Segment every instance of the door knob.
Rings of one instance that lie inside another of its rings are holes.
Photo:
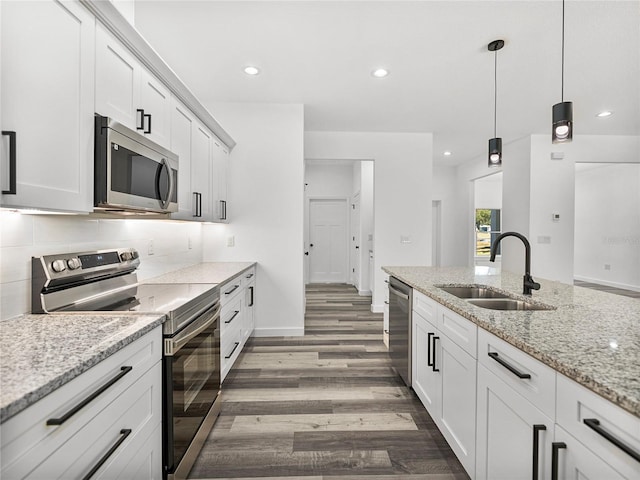
[[[310,244],[310,247],[314,247],[314,244]]]
[[[304,255],[307,255],[308,257],[309,253],[307,250],[305,253],[304,251]]]

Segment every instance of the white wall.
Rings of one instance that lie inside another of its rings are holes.
[[[353,183],[354,179],[353,172],[353,168],[350,163],[342,165],[327,161],[325,165],[314,163],[305,165],[305,196],[329,196],[351,198],[353,193]]]
[[[586,164],[580,163],[576,165],[575,190],[575,234],[574,277],[581,280],[640,291],[640,164]]]
[[[304,330],[303,228],[304,182],[303,130],[304,126],[303,105],[245,104],[211,104],[206,107],[216,113],[216,117],[238,144],[231,153],[229,172],[229,225],[203,225],[203,261],[258,261],[256,293],[256,336],[283,335],[302,335]],[[235,247],[227,247],[227,239],[232,235],[235,240]]]
[[[374,160],[374,247],[375,251],[373,309],[382,312],[385,284],[381,266],[386,265],[431,265],[431,205],[432,183],[432,134],[407,133],[351,132],[305,132],[305,159],[335,159]],[[409,238],[410,243],[400,243],[401,236]]]
[[[201,224],[163,220],[111,219],[97,219],[86,216],[28,215],[7,211],[0,211],[0,318],[5,319],[31,311],[31,256],[114,248],[134,247],[139,251],[141,264],[138,270],[138,280],[144,280],[180,268],[198,263],[202,260]],[[149,255],[149,241],[153,241],[153,255]]]
[[[502,174],[500,172],[482,178],[475,181],[474,192],[474,198],[475,209],[502,209]]]

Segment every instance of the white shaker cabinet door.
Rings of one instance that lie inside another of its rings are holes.
[[[96,31],[96,79],[95,112],[103,116],[107,116],[132,129],[141,131],[143,119],[140,112],[138,112],[140,101],[139,97],[142,67],[134,56],[112,35],[103,26],[99,24]]]
[[[211,184],[212,158],[212,134],[203,126],[198,122],[194,122],[192,134],[192,139],[191,182],[193,201],[196,202],[195,209],[196,219],[200,221],[213,221],[214,216],[212,211],[213,207],[213,201],[211,195]]]
[[[172,218],[187,220],[197,220],[194,197],[191,181],[192,157],[192,133],[195,124],[195,120],[190,111],[174,98],[172,102],[171,113],[171,151],[179,157],[178,163],[179,167],[178,176],[178,212],[172,213]]]
[[[412,324],[412,387],[429,413],[435,418],[438,414],[439,410],[441,394],[441,374],[434,367],[432,362],[433,352],[434,336],[437,335],[437,329],[414,310]]]
[[[142,133],[153,141],[170,150],[171,105],[171,93],[164,85],[146,70],[142,68],[141,75],[140,98],[140,104],[144,111],[145,116],[142,123],[143,128]]]
[[[480,363],[478,369],[477,431],[476,446],[476,480],[511,480],[550,479],[550,458],[554,427],[553,421]],[[537,476],[533,476],[534,463],[537,467]]]
[[[38,2],[0,2],[2,67],[1,71],[2,139],[2,206],[34,208],[80,212],[93,211],[93,142],[95,18],[77,2],[42,1]],[[15,156],[15,193],[3,193],[11,190],[9,169],[11,156]],[[13,134],[4,132],[15,132],[15,143],[10,153]]]

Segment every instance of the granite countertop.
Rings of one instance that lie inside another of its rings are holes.
[[[77,314],[23,315],[0,322],[0,424],[106,358],[163,323],[166,316],[159,314],[153,315],[102,313],[98,314]]]
[[[162,284],[167,283],[217,283],[221,284],[255,265],[255,262],[204,262],[152,278],[145,281],[144,283]]]
[[[522,276],[485,267],[468,268],[458,267],[397,267],[393,266],[383,270],[485,329],[636,416],[640,417],[640,300],[533,277],[541,284],[541,289],[533,292],[532,298],[522,295]],[[465,285],[470,284],[486,285],[526,300],[553,306],[556,310],[522,311],[500,311],[480,308],[439,289],[434,285]]]

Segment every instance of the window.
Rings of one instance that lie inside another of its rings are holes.
[[[475,256],[489,256],[492,244],[501,232],[501,209],[476,209],[475,214],[475,225],[476,245]],[[499,244],[497,253],[500,254],[500,246]]]

